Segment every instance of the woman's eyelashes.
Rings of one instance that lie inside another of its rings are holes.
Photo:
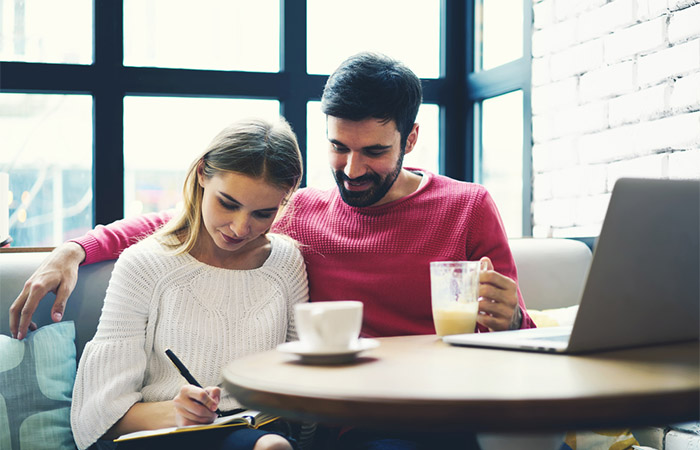
[[[240,208],[240,204],[231,203],[220,198],[218,198],[218,201],[222,207],[230,211],[234,211]],[[254,211],[252,215],[260,219],[269,219],[274,216],[275,212],[265,211]]]
[[[267,212],[259,212],[257,211],[252,214],[261,219],[269,219],[273,217],[274,215],[273,213]]]
[[[224,199],[219,198],[217,199],[221,206],[228,210],[237,210],[239,207],[239,205],[225,201]]]

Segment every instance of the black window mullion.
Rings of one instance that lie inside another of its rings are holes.
[[[94,224],[107,224],[124,216],[124,199],[123,102],[124,98],[123,73],[123,5],[121,1],[94,1],[94,62],[93,66],[94,86],[93,189],[93,216]]]
[[[280,56],[281,70],[286,82],[286,87],[280,95],[281,107],[281,113],[289,122],[297,136],[304,161],[305,168],[308,167],[307,161],[307,109],[306,105],[311,93],[306,90],[308,78],[306,69],[307,65],[307,6],[305,1],[280,0],[281,14],[281,28]],[[306,169],[302,181],[302,185],[306,185]]]
[[[204,70],[140,67],[127,67],[121,68],[121,83],[126,95],[179,96],[272,99],[279,99],[288,87],[283,74],[278,73]]]
[[[39,94],[85,94],[91,92],[92,82],[92,67],[83,65],[17,62],[0,62],[0,92],[28,93]]]
[[[460,180],[473,181],[473,147],[470,143],[473,135],[473,124],[468,120],[470,107],[467,103],[466,79],[467,75],[467,39],[470,28],[467,24],[468,3],[461,0],[443,0],[441,11],[441,75],[444,81],[441,91],[441,117],[440,134],[441,138],[440,149],[440,170],[444,175]]]

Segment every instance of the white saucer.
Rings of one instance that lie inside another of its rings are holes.
[[[379,341],[374,339],[360,338],[355,345],[349,348],[340,350],[310,349],[299,341],[286,342],[277,346],[278,351],[286,353],[294,354],[301,357],[302,362],[313,364],[336,364],[345,363],[353,360],[360,352],[372,349],[379,346]]]

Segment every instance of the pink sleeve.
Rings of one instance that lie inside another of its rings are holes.
[[[81,264],[90,264],[101,261],[117,259],[121,252],[128,247],[151,234],[171,219],[173,215],[173,211],[162,211],[164,212],[146,214],[136,217],[119,220],[105,226],[99,225],[81,237],[69,240],[82,246],[86,253],[86,260]]]
[[[467,238],[467,255],[469,260],[477,260],[484,256],[489,256],[497,272],[514,280],[518,281],[517,269],[510,249],[506,232],[496,205],[489,193],[484,190],[484,194],[474,214],[469,228],[471,238]],[[518,299],[522,315],[521,328],[536,328],[535,324],[528,314],[521,292],[518,287]]]

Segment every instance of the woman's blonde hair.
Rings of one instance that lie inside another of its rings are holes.
[[[164,238],[174,236],[177,242],[170,246],[176,254],[189,252],[196,244],[202,224],[202,200],[204,191],[197,180],[199,167],[206,180],[222,172],[232,172],[262,179],[268,183],[287,192],[283,205],[299,186],[303,171],[302,160],[296,137],[286,120],[280,117],[279,121],[271,122],[261,119],[248,119],[233,123],[220,132],[211,142],[203,154],[192,163],[186,176],[183,188],[183,209],[155,234],[162,241],[173,241]]]

